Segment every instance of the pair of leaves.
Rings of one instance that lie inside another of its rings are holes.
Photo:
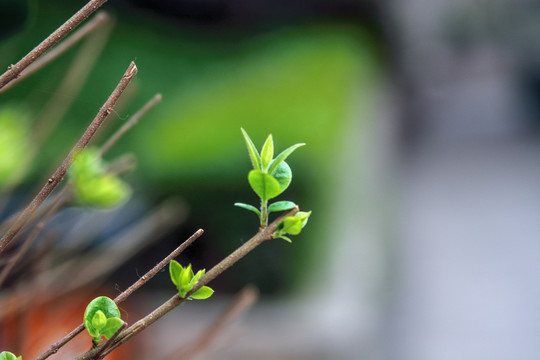
[[[104,336],[108,339],[121,327],[124,322],[120,319],[121,315],[116,303],[111,299],[105,296],[100,296],[91,301],[85,310],[83,323],[88,332],[92,337],[95,344],[102,342],[102,336]]]
[[[285,211],[293,209],[296,205],[296,204],[290,201],[280,201],[273,203],[268,206],[268,213],[274,212]],[[236,203],[233,205],[255,212],[260,218],[261,214],[258,209],[251,205],[242,203]]]
[[[6,351],[4,351],[0,353],[0,360],[22,360],[22,356],[16,357],[13,353]]]
[[[179,291],[179,296],[183,298],[191,291],[201,277],[205,274],[205,270],[203,269],[194,274],[191,264],[186,267],[182,267],[177,261],[171,260],[169,268],[171,279]],[[209,287],[203,286],[188,297],[188,299],[207,299],[215,292]]]
[[[274,238],[281,238],[289,242],[293,242],[284,234],[296,235],[300,234],[300,233],[307,223],[310,215],[311,215],[311,211],[307,212],[302,212],[300,211],[293,216],[289,216],[284,219],[279,223],[276,231],[273,235]]]
[[[99,208],[112,208],[117,206],[126,201],[129,197],[131,193],[130,187],[118,177],[111,174],[106,174],[106,165],[100,157],[97,149],[86,149],[76,154],[69,171],[69,175],[73,182],[75,192],[82,203]]]

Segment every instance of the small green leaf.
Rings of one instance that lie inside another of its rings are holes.
[[[304,212],[300,211],[294,215],[296,217],[300,219],[302,223],[302,228],[305,227],[312,212],[311,211],[307,212]]]
[[[288,234],[292,235],[296,235],[300,233],[302,229],[302,221],[301,219],[294,216],[290,216],[286,218],[278,225],[278,229],[279,235],[287,233]]]
[[[180,281],[180,275],[183,268],[182,267],[177,261],[173,260],[170,261],[169,268],[170,276],[172,281],[176,286],[176,287],[180,289],[181,285],[182,285]]]
[[[194,284],[192,285],[196,285],[195,284],[205,273],[205,269],[201,269],[203,270],[199,270],[194,276],[192,280],[193,282],[194,280]]]
[[[246,209],[255,213],[256,213],[259,218],[261,217],[261,214],[259,210],[253,206],[248,204],[238,202],[234,204],[235,206]]]
[[[89,333],[93,338],[100,338],[100,331],[94,327],[92,323],[96,312],[101,311],[105,315],[107,319],[113,317],[121,318],[120,312],[117,306],[112,299],[105,296],[101,296],[92,300],[87,306],[84,314],[83,321],[85,327]]]
[[[268,169],[268,173],[272,174],[279,165],[293,152],[298,148],[305,145],[305,143],[300,143],[293,145],[282,152],[271,162]]]
[[[6,351],[4,351],[0,353],[0,360],[22,360],[22,356],[16,357],[13,353]]]
[[[279,182],[280,186],[280,193],[281,193],[286,190],[290,183],[291,183],[292,177],[292,172],[288,164],[284,161],[280,163],[280,165],[273,171],[272,176]]]
[[[75,192],[81,203],[100,208],[110,208],[118,206],[127,200],[131,194],[131,189],[126,183],[116,176],[106,173],[105,164],[99,156],[97,149],[89,148],[76,154],[69,171],[69,175],[74,185]]]
[[[104,313],[100,310],[96,311],[92,319],[92,325],[95,329],[99,331],[103,328],[104,328],[107,323],[107,318]]]
[[[280,194],[281,190],[280,183],[275,178],[270,175],[259,170],[251,170],[248,175],[248,180],[250,185],[255,192],[261,199],[266,200],[273,198]]]
[[[270,134],[267,138],[262,148],[261,153],[262,171],[266,171],[269,165],[272,160],[274,151],[274,147],[272,135]]]
[[[187,267],[183,268],[180,274],[180,283],[182,288],[183,288],[188,285],[193,276],[192,274],[191,265],[190,263]]]
[[[248,149],[248,152],[250,156],[251,162],[254,168],[258,170],[262,170],[261,165],[261,158],[254,144],[247,133],[242,127],[241,129],[242,133]]]
[[[268,213],[282,211],[290,210],[294,208],[296,204],[290,201],[278,201],[268,206]]]
[[[280,238],[290,243],[292,243],[292,240],[286,236],[282,235],[280,235],[275,237]]]
[[[205,286],[203,286],[190,296],[190,298],[197,299],[206,299],[210,297],[214,292],[214,290],[209,287]]]
[[[101,330],[101,335],[105,336],[108,340],[124,323],[120,318],[116,317],[111,317],[107,319],[105,327]]]

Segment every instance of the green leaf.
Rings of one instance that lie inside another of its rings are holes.
[[[181,286],[182,285],[180,281],[180,275],[183,268],[182,267],[177,261],[173,260],[170,261],[169,268],[170,276],[172,281],[179,290]]]
[[[209,287],[205,286],[203,286],[195,292],[190,296],[190,298],[197,299],[206,299],[210,297],[214,292],[214,290]]]
[[[258,170],[262,170],[261,163],[261,158],[254,144],[247,133],[242,127],[241,129],[242,133],[248,149],[248,152],[250,156],[251,162],[254,168]]]
[[[97,149],[89,148],[76,154],[69,171],[69,176],[73,182],[76,195],[79,200],[84,204],[100,208],[110,208],[118,206],[127,200],[131,194],[131,189],[126,183],[116,176],[106,173],[106,167],[99,155]]]
[[[268,169],[268,173],[272,174],[281,163],[293,152],[298,148],[305,145],[305,143],[300,143],[293,145],[282,152],[271,162]]]
[[[284,234],[287,233],[291,235],[296,235],[300,233],[302,229],[302,221],[300,218],[293,216],[288,216],[290,217],[286,217],[283,221],[278,224],[278,235]]]
[[[304,212],[300,211],[294,215],[296,217],[300,219],[302,223],[302,228],[305,227],[312,212],[311,211],[307,212]]]
[[[107,319],[105,327],[101,330],[101,335],[105,336],[108,340],[124,323],[120,318],[116,317],[111,317]]]
[[[260,219],[261,215],[261,214],[259,210],[253,206],[248,204],[238,202],[234,204],[235,206],[246,209],[252,211],[257,214],[257,215]]]
[[[251,170],[248,175],[248,180],[250,185],[255,192],[261,199],[266,200],[273,198],[280,194],[281,190],[280,183],[275,178],[270,175],[259,170]]]
[[[17,357],[12,353],[7,351],[4,351],[0,353],[0,360],[21,360],[22,358],[21,356]]]
[[[92,319],[92,325],[95,329],[99,331],[103,328],[104,328],[107,323],[107,318],[104,313],[100,310],[96,311]]]
[[[107,319],[113,317],[121,318],[120,312],[117,306],[112,299],[105,296],[101,296],[92,300],[88,305],[85,311],[83,319],[84,326],[92,337],[95,338],[100,336],[100,331],[93,326],[92,321],[96,312],[101,311],[105,315]]]
[[[195,283],[192,285],[196,285],[195,284],[205,273],[205,269],[201,269],[203,270],[200,270],[196,273],[192,279],[192,281]]]
[[[290,201],[278,201],[268,206],[268,213],[282,211],[284,211],[292,209],[296,206],[296,204]]]
[[[280,236],[277,236],[277,238],[280,238],[290,243],[292,243],[292,240],[286,236],[282,235],[278,235]]]
[[[284,161],[273,171],[272,176],[278,181],[280,185],[280,193],[281,193],[286,190],[287,186],[288,187],[291,182],[292,178],[292,172],[288,164]]]
[[[193,276],[193,273],[191,269],[191,265],[190,263],[187,267],[183,268],[180,274],[180,283],[182,288],[183,288],[188,285]]]
[[[261,156],[262,168],[261,170],[266,171],[269,165],[273,158],[274,148],[273,139],[271,133],[267,138],[262,148],[261,152]]]

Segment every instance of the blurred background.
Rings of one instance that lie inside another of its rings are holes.
[[[109,95],[132,59],[140,71],[98,137],[99,145],[158,91],[164,98],[107,155],[106,160],[126,159],[137,166],[122,177],[133,186],[133,199],[116,210],[91,210],[71,203],[50,220],[25,259],[8,277],[0,294],[0,348],[33,358],[79,323],[84,306],[96,295],[116,296],[196,230],[203,227],[205,234],[177,259],[207,270],[258,231],[257,217],[232,205],[237,201],[255,204],[257,199],[246,180],[250,165],[239,127],[245,128],[258,147],[271,132],[278,152],[299,141],[308,143],[289,158],[294,177],[291,186],[279,199],[293,200],[304,210],[314,210],[307,228],[289,244],[278,240],[265,243],[211,284],[217,293],[208,301],[185,303],[128,344],[118,358],[181,359],[182,351],[222,312],[246,284],[253,284],[260,291],[258,302],[198,355],[208,359],[371,359],[375,360],[538,359],[540,330],[539,153],[540,105],[540,1],[439,1],[299,0],[294,1],[168,0],[111,0],[102,8],[111,16],[107,24],[43,69],[0,94],[0,107],[9,110],[22,140],[0,155],[8,171],[2,174],[1,216],[4,220],[21,208],[60,162]],[[3,0],[0,4],[0,68],[17,61],[86,2]],[[120,307],[131,324],[175,293],[165,272],[157,276]],[[80,334],[80,344],[64,350],[64,359],[87,349],[89,340]]]

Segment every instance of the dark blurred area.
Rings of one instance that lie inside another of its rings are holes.
[[[217,295],[211,301],[186,303],[125,353],[171,359],[180,343],[187,343],[246,283],[257,285],[262,297],[248,316],[232,328],[205,359],[413,359],[417,360],[474,359],[537,359],[540,330],[539,194],[540,36],[540,1],[355,1],[351,0],[245,1],[206,0],[182,1],[111,0],[103,7],[114,19],[105,35],[93,45],[80,44],[36,74],[0,95],[0,106],[12,106],[24,113],[26,131],[56,115],[59,125],[40,143],[25,145],[30,158],[16,185],[6,182],[0,208],[3,219],[23,205],[37,182],[60,160],[107,97],[130,60],[136,61],[140,72],[98,140],[99,144],[158,91],[164,100],[111,150],[109,161],[128,152],[137,158],[137,168],[123,177],[134,187],[133,200],[108,213],[69,205],[52,220],[34,246],[27,264],[14,269],[0,300],[12,299],[24,282],[47,284],[44,298],[53,300],[61,288],[82,303],[95,292],[117,295],[200,227],[206,233],[177,260],[208,269],[258,231],[256,218],[232,203],[258,201],[245,180],[250,167],[239,127],[246,129],[258,147],[271,132],[278,151],[298,142],[308,143],[289,158],[294,180],[283,196],[314,212],[307,227],[291,244],[275,241],[264,244],[212,283]],[[77,10],[84,1],[10,1],[0,2],[0,67],[12,64]],[[159,305],[172,291],[167,273],[158,275],[125,308],[135,319]],[[64,87],[62,80],[81,60],[96,56],[86,73],[74,73],[85,85],[79,89]],[[48,111],[55,97],[69,104],[62,114]],[[17,339],[19,350],[31,345],[7,330],[0,339]],[[115,249],[116,263],[95,255]],[[7,316],[11,327],[23,323]],[[98,272],[92,259],[100,258]]]

